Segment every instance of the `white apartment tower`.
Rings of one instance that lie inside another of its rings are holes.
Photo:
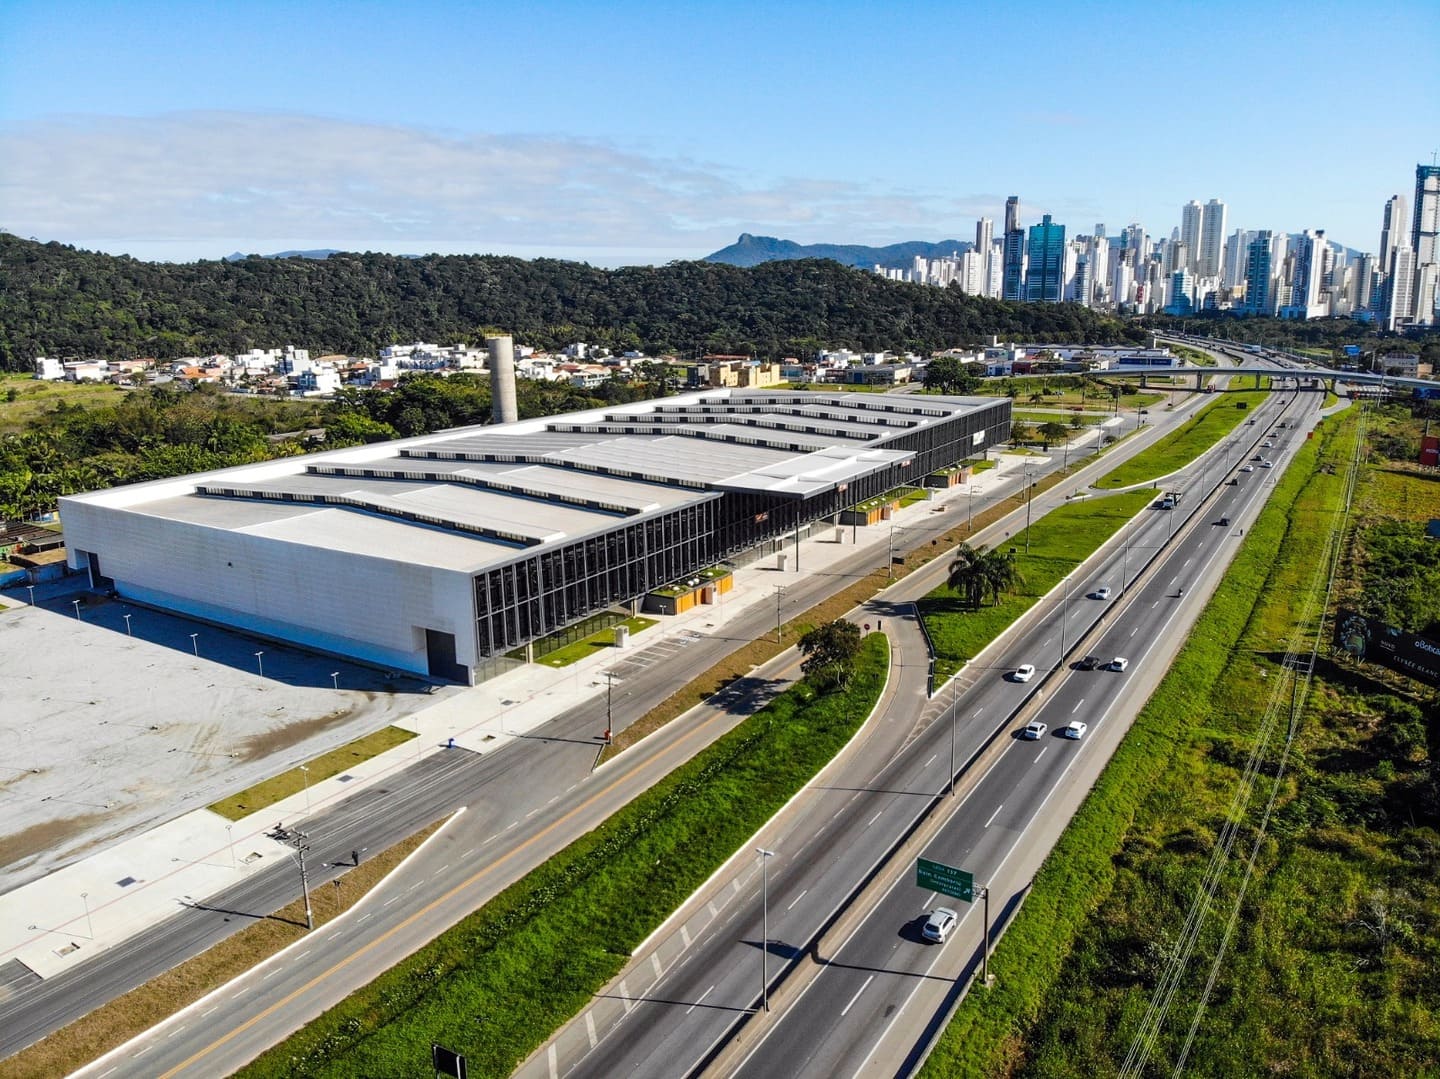
[[[1195,199],[1182,206],[1182,219],[1179,232],[1179,241],[1185,245],[1185,261],[1174,260],[1168,269],[1172,272],[1179,269],[1195,269],[1202,238],[1205,207]]]
[[[1224,246],[1227,211],[1226,205],[1213,197],[1205,206],[1203,212],[1198,256],[1196,260],[1200,277],[1220,277],[1223,271],[1224,259]]]
[[[993,237],[993,220],[987,217],[977,219],[974,251],[979,260],[979,279],[982,285],[976,290],[978,294],[989,295],[988,284],[990,277],[990,261],[992,257]]]

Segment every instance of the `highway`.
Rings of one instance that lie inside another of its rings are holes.
[[[764,928],[758,854],[738,859],[694,901],[665,937],[638,952],[627,974],[526,1064],[521,1075],[691,1074],[744,1025],[743,1040],[760,1020],[746,1021],[760,1001],[760,947],[765,940],[772,985],[789,969],[808,966],[831,922],[898,840],[933,806],[948,784],[951,736],[962,763],[1000,729],[1008,733],[1025,702],[1042,698],[1052,730],[1069,721],[1049,718],[1084,701],[1084,713],[1102,715],[1158,642],[1170,637],[1168,620],[1185,605],[1174,594],[1182,577],[1199,578],[1207,561],[1228,559],[1235,546],[1234,528],[1197,524],[1140,592],[1169,588],[1170,599],[1120,596],[1121,586],[1191,515],[1200,513],[1198,485],[1178,511],[1149,513],[1070,581],[1068,602],[1061,588],[1000,649],[958,679],[957,723],[944,722],[943,703],[914,704],[922,669],[900,631],[897,675],[909,683],[895,692],[868,743],[838,774],[828,773],[799,797],[760,841],[775,852],[768,865],[768,936]],[[844,1040],[830,1027],[840,1022],[848,1033],[895,950],[910,942],[903,958],[932,961],[933,951],[919,943],[917,920],[924,897],[911,896],[905,918],[894,922],[878,917],[886,955],[866,963],[826,955],[818,990],[804,995],[801,1006],[814,999],[820,1014],[783,1017],[784,1034],[748,1068],[755,1075],[797,1074],[819,1052],[811,1074],[837,1074],[829,1047]],[[983,867],[991,846],[1023,829],[1038,802],[1027,782],[1049,783],[1089,741],[1071,742],[1049,737],[1023,746],[1015,758],[1036,766],[1021,785],[1006,763],[993,781],[1009,799],[988,808],[968,858]],[[1060,661],[1062,642],[1072,648],[1103,617],[1104,637],[1084,644],[1108,660],[1115,654],[1134,658],[1127,673],[1085,672],[1058,686],[1039,680]],[[935,566],[888,590],[881,599],[893,612],[931,588],[944,566]],[[1268,472],[1256,472],[1220,492],[1223,506],[1206,515],[1230,514],[1230,502],[1258,503]],[[1036,682],[1008,682],[1003,673],[1026,661],[1041,668]],[[1230,463],[1240,464],[1242,439],[1258,440],[1268,428],[1258,425],[1237,430]],[[1217,484],[1223,460],[1198,463],[1191,472]],[[1106,603],[1086,596],[1104,583],[1117,597]],[[858,973],[858,979],[833,976],[838,969]],[[1274,415],[1278,400],[1259,412]]]
[[[295,948],[207,1003],[200,1021],[169,1022],[87,1073],[96,1075],[219,1074],[241,1065],[476,908],[748,715],[758,701],[795,676],[796,656],[787,652],[730,691],[624,754],[592,777],[596,734],[604,727],[605,703],[601,697],[544,727],[521,746],[487,758],[458,750],[423,761],[374,792],[363,792],[327,813],[291,824],[310,834],[312,887],[341,873],[352,849],[379,849],[462,807],[469,807],[407,867],[407,874],[381,888],[360,911],[315,931],[311,948]],[[0,1052],[8,1054],[120,993],[152,977],[295,897],[299,876],[286,867],[252,879],[238,893],[210,897],[148,933],[49,983],[1,971],[8,994],[0,1005]],[[877,554],[866,546],[824,575],[788,577],[783,610],[800,612],[872,569]],[[700,671],[773,626],[773,609],[763,606],[727,625],[723,636],[700,638],[687,650],[687,662]],[[639,716],[675,689],[673,669],[660,663],[631,673],[615,691],[616,715]],[[1205,401],[1198,397],[1107,457],[1104,468],[1137,451]],[[921,546],[954,525],[953,514],[936,514],[904,529],[903,547]],[[1035,499],[1038,514],[1063,497],[1051,493]]]

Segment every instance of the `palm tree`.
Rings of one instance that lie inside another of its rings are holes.
[[[1024,583],[1024,578],[1012,556],[993,548],[983,556],[980,570],[985,589],[991,593],[997,605],[1002,596],[1013,592]]]
[[[987,586],[987,578],[984,564],[986,555],[967,543],[959,546],[950,565],[947,583],[950,588],[964,597],[971,606],[979,607],[983,599]]]

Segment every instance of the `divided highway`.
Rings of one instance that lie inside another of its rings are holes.
[[[999,731],[1004,754],[926,856],[975,869],[980,882],[1033,820],[1046,795],[1072,761],[1102,738],[1118,701],[1139,708],[1125,689],[1179,639],[1173,621],[1184,608],[1178,589],[1195,598],[1208,567],[1224,564],[1237,545],[1239,524],[1262,499],[1268,469],[1242,475],[1238,487],[1221,486],[1214,506],[1201,506],[1206,490],[1231,475],[1269,426],[1240,427],[1231,440],[1189,470],[1191,494],[1177,511],[1149,511],[1072,578],[1067,602],[1063,589],[1034,610],[1007,641],[961,675],[953,725],[942,701],[916,705],[916,692],[923,693],[923,665],[915,662],[907,623],[886,622],[902,657],[892,675],[901,681],[862,750],[825,773],[759,840],[775,853],[768,863],[768,935],[764,926],[758,854],[740,858],[640,953],[622,978],[520,1070],[526,1076],[682,1075],[696,1072],[728,1045],[750,1047],[768,1028],[760,1006],[762,947],[771,982],[816,976],[816,982],[780,1020],[742,1070],[752,1075],[850,1074],[873,1059],[875,1074],[889,1070],[896,1060],[867,1053],[918,980],[952,985],[926,972],[945,951],[921,943],[918,920],[927,899],[908,886],[894,889],[896,908],[883,906],[839,955],[828,928],[897,842],[939,800],[949,781],[952,731],[957,761],[963,762]],[[1132,660],[1127,672],[1046,672],[1060,664],[1063,644],[1071,649],[1094,628],[1083,650]],[[1036,743],[1011,740],[1011,734],[1036,709],[1052,731],[1083,714],[1092,728],[1078,743],[1047,735]],[[892,616],[932,587],[943,565],[904,580],[881,597]],[[1029,684],[1008,680],[1004,674],[1025,662],[1042,672]],[[1161,560],[1142,584],[1126,588],[1152,554]],[[1104,585],[1114,593],[1107,602],[1088,595]],[[1256,412],[1274,418],[1282,405],[1277,400]],[[1238,522],[1230,528],[1210,523],[1223,515]],[[1174,545],[1160,554],[1172,532],[1180,533]]]

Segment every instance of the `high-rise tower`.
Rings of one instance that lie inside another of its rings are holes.
[[[1259,230],[1247,247],[1246,259],[1244,308],[1247,312],[1258,315],[1269,316],[1275,314],[1272,261],[1272,234],[1270,230]]]
[[[1437,287],[1440,287],[1440,165],[1420,165],[1416,169],[1415,201],[1411,237],[1411,246],[1415,254],[1414,320],[1418,325],[1432,325],[1436,320]]]
[[[1027,262],[1024,283],[1024,299],[1030,302],[1059,302],[1063,299],[1066,253],[1065,226],[1053,223],[1051,215],[1044,214],[1041,223],[1030,227],[1027,248]]]
[[[975,253],[978,257],[977,273],[979,283],[976,291],[982,295],[988,295],[986,287],[990,278],[990,261],[992,257],[993,239],[993,222],[990,218],[982,217],[977,220],[975,238]]]
[[[1198,201],[1192,200],[1182,207],[1182,217],[1178,238],[1185,246],[1187,254],[1185,262],[1176,262],[1172,269],[1188,268],[1194,270],[1201,246],[1204,212],[1204,207]]]
[[[1019,196],[1011,196],[1007,199],[1005,211],[1005,230],[1002,249],[1003,269],[1002,295],[1004,300],[1016,301],[1024,299],[1025,257],[1025,235],[1020,224]]]
[[[1218,277],[1222,274],[1224,259],[1224,246],[1227,210],[1226,205],[1213,197],[1204,207],[1197,264],[1197,274],[1201,277]]]

